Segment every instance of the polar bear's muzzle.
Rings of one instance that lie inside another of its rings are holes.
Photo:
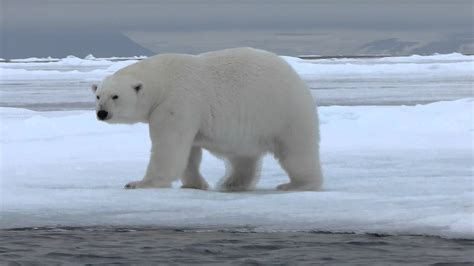
[[[97,113],[97,118],[100,120],[105,120],[109,119],[109,113],[107,111],[103,110],[99,110]]]

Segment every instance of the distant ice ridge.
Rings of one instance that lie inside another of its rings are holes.
[[[373,77],[379,75],[384,75],[384,77],[397,76],[403,76],[404,78],[408,75],[418,78],[421,76],[433,77],[441,75],[448,77],[474,76],[474,56],[468,56],[456,53],[451,54],[424,56],[415,55],[406,57],[388,57],[384,58],[356,59],[349,58],[345,59],[329,59],[307,60],[291,57],[283,57],[302,77],[308,80],[322,78],[340,77],[345,76],[349,78],[354,76],[361,77]]]
[[[399,75],[426,76],[435,76],[439,75],[457,77],[467,76],[472,77],[474,72],[474,56],[470,56],[454,53],[452,54],[425,56],[392,57],[372,59],[333,59],[305,60],[293,57],[282,56],[302,77],[308,80],[336,76],[362,76],[373,77],[381,74],[395,76]],[[112,74],[116,71],[147,57],[123,58],[119,57],[105,58],[96,58],[91,55],[83,59],[71,56],[61,59],[48,58],[53,62],[40,62],[46,60],[41,58],[16,59],[11,62],[0,62],[0,76],[2,80],[39,80],[72,79],[101,80],[104,76]],[[68,67],[81,67],[81,70],[73,69],[68,71]],[[33,71],[32,67],[36,67]]]
[[[80,64],[91,63],[94,65],[96,65],[90,61],[106,61],[110,62],[122,60],[138,60],[147,58],[147,56],[143,56],[121,57],[109,57],[105,58],[101,57],[98,58],[91,54],[89,54],[82,59],[73,55],[70,55],[64,58],[43,57],[43,58],[34,57],[21,59],[15,59],[7,60],[0,58],[0,61],[5,61],[2,63],[49,63],[47,64],[56,63],[60,63],[58,64],[64,63],[68,66],[71,62],[75,62]]]
[[[241,193],[225,193],[177,189],[122,190],[125,183],[142,177],[148,160],[150,144],[146,125],[113,125],[97,122],[93,111],[49,112],[35,112],[22,109],[0,108],[1,125],[0,143],[1,147],[0,174],[1,178],[0,217],[0,228],[61,225],[68,226],[116,225],[127,226],[147,225],[181,227],[214,227],[223,228],[248,227],[261,231],[315,230],[337,232],[432,235],[441,237],[474,239],[473,221],[474,217],[473,150],[473,98],[414,106],[371,106],[343,107],[335,106],[319,108],[321,123],[321,154],[325,179],[324,192],[279,192],[273,189],[288,178],[272,158],[265,157],[261,180],[256,191]],[[223,163],[206,152],[201,170],[206,179],[214,186],[224,172]]]

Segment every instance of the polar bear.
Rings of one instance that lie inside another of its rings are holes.
[[[208,189],[208,184],[199,172],[203,148],[227,161],[227,173],[218,186],[223,191],[242,191],[252,189],[258,180],[262,155],[272,153],[289,176],[290,182],[277,186],[278,190],[319,190],[323,182],[319,156],[319,125],[316,107],[308,88],[294,70],[280,57],[270,52],[249,48],[234,48],[197,55],[175,54],[160,54],[130,65],[105,78],[99,85],[93,85],[92,89],[96,96],[96,112],[98,120],[110,123],[148,123],[152,146],[150,160],[143,180],[128,183],[124,188],[157,188],[170,187],[173,181],[181,179],[183,188]]]

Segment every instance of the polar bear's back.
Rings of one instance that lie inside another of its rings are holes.
[[[312,99],[308,88],[299,76],[286,61],[274,54],[266,51],[250,48],[234,48],[213,52],[205,53],[198,56],[203,62],[204,75],[209,79],[209,85],[214,87],[215,92],[228,93],[239,97],[246,96],[263,101],[273,100],[274,105],[280,104],[279,108],[285,105],[301,104],[304,99]]]
[[[206,68],[206,72],[212,75],[213,81],[223,81],[231,85],[236,82],[240,85],[249,84],[250,86],[241,87],[241,89],[247,88],[250,89],[259,85],[265,86],[272,83],[271,80],[282,82],[287,85],[286,88],[295,86],[296,84],[303,85],[300,78],[292,68],[283,59],[276,55],[267,51],[250,48],[235,48],[206,53],[198,55],[198,58],[202,59]],[[280,88],[284,90],[285,86],[274,86],[272,90],[274,92]]]

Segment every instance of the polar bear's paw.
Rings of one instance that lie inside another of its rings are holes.
[[[153,182],[141,180],[140,181],[136,181],[130,182],[123,187],[126,189],[130,189],[149,188],[168,188],[172,186],[169,184],[167,185]]]
[[[186,189],[191,189],[208,190],[209,188],[209,186],[206,181],[203,180],[203,182],[195,183],[183,184],[181,187],[181,188]]]
[[[143,185],[144,182],[140,181],[133,181],[135,182],[130,182],[123,187],[126,189],[133,189],[142,188],[146,187],[144,183]]]
[[[277,186],[277,190],[288,191],[316,191],[320,190],[320,185],[319,185],[316,183],[302,183],[304,184],[298,183],[294,184],[296,183],[289,182],[291,183],[287,183],[281,184]]]

